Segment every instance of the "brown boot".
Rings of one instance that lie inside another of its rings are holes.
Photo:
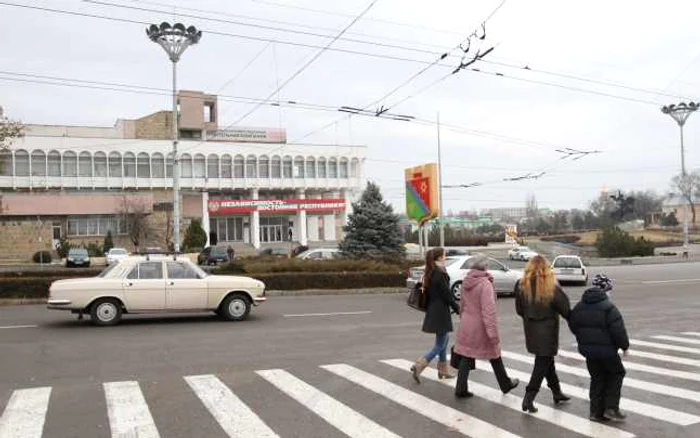
[[[420,384],[421,382],[419,376],[428,365],[429,364],[425,358],[421,357],[413,364],[410,370],[411,370],[413,377],[416,382]]]
[[[455,377],[454,375],[450,374],[448,362],[438,362],[437,366],[438,370],[438,378],[441,379],[451,379]]]

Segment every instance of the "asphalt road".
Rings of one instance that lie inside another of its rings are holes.
[[[630,414],[626,423],[602,426],[588,422],[587,373],[567,329],[562,330],[558,373],[567,391],[578,397],[554,411],[550,393],[543,387],[536,401],[541,412],[530,416],[518,411],[525,384],[502,398],[491,373],[479,370],[473,373],[475,398],[458,402],[445,384],[428,380],[418,387],[410,379],[405,361],[415,359],[432,345],[432,336],[420,333],[421,314],[406,307],[404,294],[346,296],[277,297],[254,309],[249,320],[241,323],[221,322],[211,315],[128,317],[118,327],[98,328],[65,313],[34,306],[0,308],[0,426],[1,438],[42,436],[51,437],[108,437],[112,436],[169,437],[278,436],[288,437],[393,436],[508,436],[539,437],[585,436],[602,437],[698,437],[700,428],[700,263],[605,268],[605,272],[617,281],[612,297],[624,315],[631,338],[636,340],[627,363],[623,408]],[[505,362],[515,377],[526,377],[531,369],[520,322],[510,297],[499,299],[499,323]],[[573,303],[578,301],[583,288],[565,287]]]

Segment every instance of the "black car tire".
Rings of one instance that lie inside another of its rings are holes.
[[[122,307],[120,302],[112,298],[102,298],[104,299],[99,299],[93,303],[90,309],[91,320],[94,325],[101,326],[112,326],[117,324],[120,322],[122,315]]]
[[[458,281],[453,284],[451,291],[456,301],[458,301],[461,299],[461,295],[462,281]]]
[[[238,293],[228,296],[224,299],[219,308],[220,315],[225,319],[231,321],[244,321],[248,316],[251,309],[251,304],[249,299],[242,294]]]

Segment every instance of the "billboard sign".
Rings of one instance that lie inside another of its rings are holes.
[[[286,143],[286,130],[282,129],[268,128],[233,128],[229,129],[224,129],[210,130],[206,131],[206,141],[235,142],[268,143],[281,144]]]
[[[420,227],[428,221],[440,215],[438,176],[438,171],[436,163],[429,163],[424,165],[411,168],[405,170],[406,200],[406,211],[409,218],[416,221]]]
[[[344,211],[346,204],[344,199],[287,199],[279,200],[260,199],[256,200],[210,200],[208,206],[210,216],[219,216],[235,214],[243,214],[257,211],[264,214],[279,213],[296,213],[302,210],[305,210],[310,213],[333,213],[339,211]]]
[[[514,245],[517,244],[517,225],[512,224],[514,225],[506,225],[504,229],[505,235],[505,243]]]

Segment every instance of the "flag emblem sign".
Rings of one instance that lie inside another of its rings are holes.
[[[406,206],[407,216],[422,226],[427,221],[439,216],[438,176],[437,171],[437,167],[433,162],[423,165],[411,168],[405,170],[406,198]]]

